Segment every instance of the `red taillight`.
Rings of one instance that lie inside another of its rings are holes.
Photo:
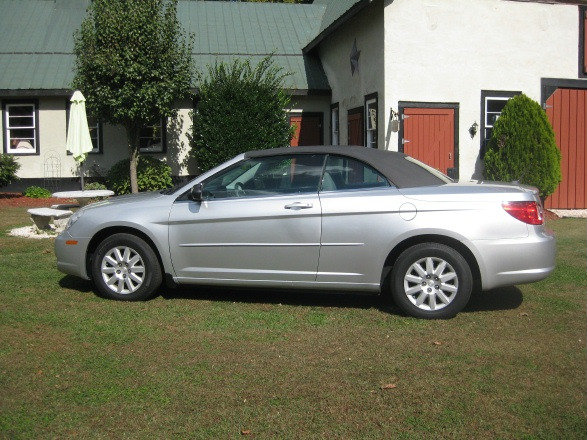
[[[503,209],[509,214],[515,218],[525,223],[533,225],[542,225],[543,223],[542,207],[536,201],[518,201],[514,202],[503,202],[502,205]]]

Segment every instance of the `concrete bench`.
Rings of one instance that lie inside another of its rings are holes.
[[[48,208],[32,208],[27,211],[30,215],[36,227],[40,230],[46,230],[51,229],[50,224],[51,219],[53,219],[56,231],[61,231],[65,226],[69,218],[73,213],[73,211]]]
[[[69,204],[57,204],[51,205],[51,208],[54,209],[63,210],[67,210],[73,208],[78,208],[80,207],[79,204],[73,203]]]

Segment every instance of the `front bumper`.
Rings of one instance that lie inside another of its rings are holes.
[[[66,231],[58,236],[55,241],[55,254],[57,258],[57,267],[59,271],[85,279],[89,280],[90,277],[87,271],[87,249],[90,239],[88,238],[74,238]]]

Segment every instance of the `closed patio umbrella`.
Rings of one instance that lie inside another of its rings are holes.
[[[84,184],[82,166],[83,162],[86,158],[88,153],[94,148],[90,136],[86,113],[85,103],[85,99],[83,95],[80,91],[75,91],[71,99],[70,115],[69,120],[66,144],[68,151],[72,153],[74,160],[78,163],[81,180],[81,189],[84,190]]]

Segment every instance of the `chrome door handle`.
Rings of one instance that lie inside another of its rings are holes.
[[[295,203],[287,205],[285,205],[284,209],[298,210],[305,209],[309,209],[313,207],[313,204],[311,203],[306,203],[306,204],[299,202],[295,202]]]

